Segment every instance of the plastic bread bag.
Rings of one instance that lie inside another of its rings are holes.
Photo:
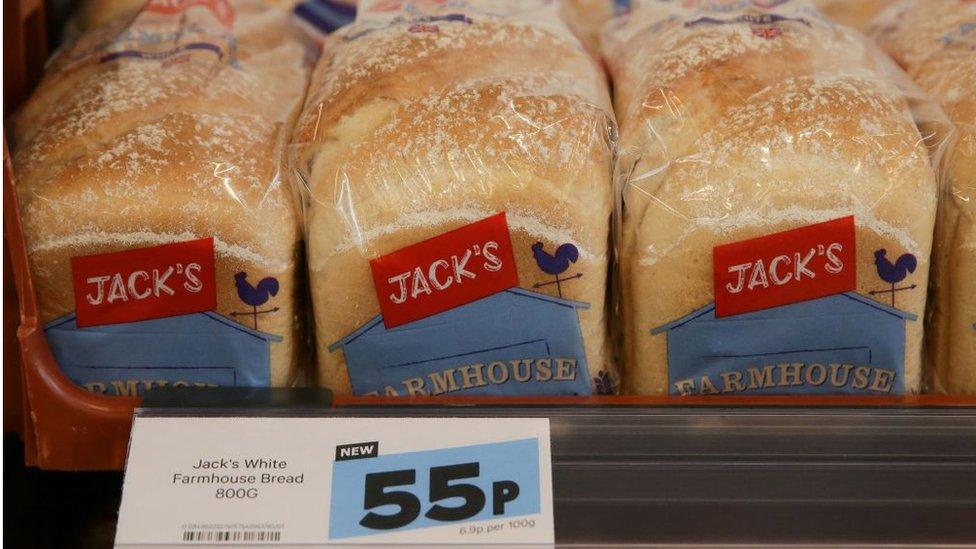
[[[172,10],[180,10],[194,4],[207,3],[196,0],[155,0],[151,3],[147,0],[83,0],[76,2],[67,2],[75,6],[71,17],[64,26],[62,38],[63,42],[73,42],[77,40],[79,35],[111,25],[114,20],[122,19],[123,24],[134,17],[149,3],[157,7],[166,6]],[[265,4],[271,6],[283,9],[292,9],[300,0],[265,0]]]
[[[561,0],[561,14],[563,18],[588,49],[595,54],[600,53],[600,35],[604,24],[614,15],[615,5],[614,0]]]
[[[337,29],[350,23],[355,19],[356,7],[356,0],[306,0],[299,3],[295,8],[296,17],[303,23],[312,27],[311,35],[324,37],[327,33],[331,33]]]
[[[615,104],[620,130],[618,180],[621,205],[619,245],[625,391],[640,394],[839,394],[890,395],[919,392],[922,376],[923,315],[939,187],[928,149],[937,155],[940,143],[924,139],[917,126],[928,120],[945,125],[944,115],[883,55],[856,31],[827,22],[808,2],[744,0],[677,2],[646,0],[610,23],[605,30],[605,48],[615,87]]]
[[[342,395],[532,395],[614,393],[618,378],[611,368],[605,316],[611,188],[613,120],[605,80],[595,63],[558,17],[553,1],[416,1],[360,1],[358,19],[330,36],[312,82],[290,151],[303,201],[316,332],[319,383]]]
[[[834,22],[852,27],[861,31],[865,31],[873,18],[894,0],[814,0],[814,5],[825,15]]]
[[[558,12],[591,53],[598,57],[599,47],[599,37],[602,26],[614,15],[614,0],[558,0],[559,4]],[[357,0],[307,0],[298,7],[299,12],[309,20],[315,22],[316,26],[331,32],[348,23],[355,17]]]
[[[70,35],[100,28],[108,24],[113,20],[120,17],[133,16],[138,13],[145,4],[147,0],[85,0],[77,4],[77,9],[72,20],[68,23]]]
[[[946,190],[937,226],[932,276],[934,292],[928,329],[929,348],[934,364],[931,382],[933,391],[955,394],[976,394],[976,290],[972,287],[976,279],[976,3],[960,0],[918,0],[895,3],[872,23],[871,32],[878,42],[946,112],[957,129],[954,141],[945,156]]]
[[[131,396],[162,385],[287,386],[299,380],[303,276],[301,233],[292,191],[281,184],[278,168],[285,143],[300,108],[311,65],[304,38],[291,27],[288,12],[253,0],[217,0],[205,2],[149,2],[136,16],[122,17],[81,36],[50,60],[48,74],[14,121],[14,163],[26,242],[46,337],[66,377],[93,392]]]

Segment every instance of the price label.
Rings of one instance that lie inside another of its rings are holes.
[[[476,418],[166,418],[137,416],[134,423],[116,541],[118,547],[212,543],[309,545],[415,543],[485,544],[553,543],[551,468],[548,419]]]
[[[532,527],[532,521],[507,521],[499,519],[537,515],[541,512],[539,470],[539,446],[537,438],[521,440],[387,455],[351,461],[337,462],[333,469],[330,539],[342,539],[394,530],[404,530],[478,521],[490,521],[485,529],[472,527],[457,530],[461,535],[500,532],[508,528]]]

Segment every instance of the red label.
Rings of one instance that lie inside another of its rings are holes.
[[[212,310],[216,309],[215,264],[213,238],[197,240],[112,253],[71,258],[77,327],[83,327],[124,323]]]
[[[232,26],[234,19],[234,11],[227,0],[149,0],[144,9],[148,11],[165,14],[174,14],[181,13],[190,7],[199,5],[208,8],[219,22],[227,27]]]
[[[514,287],[519,283],[513,250],[504,211],[493,216],[402,249],[369,262],[386,327],[391,328],[439,313]]]
[[[716,317],[724,317],[823,297],[856,289],[855,238],[854,216],[850,216],[830,221],[740,242],[714,247],[713,252],[713,267]]]

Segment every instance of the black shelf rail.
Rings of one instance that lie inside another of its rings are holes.
[[[899,406],[858,407],[588,406],[361,406],[329,407],[328,398],[308,394],[296,402],[249,398],[247,408],[234,409],[226,398],[211,405],[177,399],[150,401],[138,413],[149,415],[220,415],[378,417],[549,417],[551,425],[556,539],[560,546],[585,546],[668,544],[825,545],[976,545],[976,408]]]

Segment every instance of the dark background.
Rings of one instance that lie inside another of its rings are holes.
[[[23,446],[17,435],[4,435],[3,448],[4,515],[3,546],[11,549],[22,548],[41,549],[69,547],[82,549],[111,548],[113,541],[121,494],[122,472],[87,472],[83,473],[49,472],[23,466]]]

